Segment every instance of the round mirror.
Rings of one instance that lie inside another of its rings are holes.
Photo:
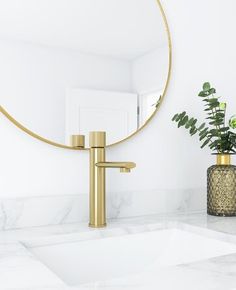
[[[36,138],[61,147],[70,147],[70,135],[86,135],[86,148],[88,144],[88,132],[93,131],[107,131],[107,145],[114,144],[131,136],[141,129],[152,117],[158,109],[166,90],[170,73],[171,52],[170,37],[165,17],[160,2],[156,0],[44,0],[37,1],[26,0],[9,0],[0,2],[0,103],[2,112],[19,127]]]

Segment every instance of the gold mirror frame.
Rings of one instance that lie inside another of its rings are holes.
[[[172,60],[172,46],[170,32],[166,16],[160,0],[156,0],[162,16],[164,23],[165,29],[167,34],[169,51],[168,56],[169,60],[168,69],[168,73],[165,86],[164,91],[159,101],[158,105],[156,109],[150,117],[145,123],[145,124],[136,131],[127,137],[115,143],[106,146],[106,147],[110,147],[121,143],[129,139],[135,135],[145,127],[146,127],[149,122],[153,119],[160,107],[166,94],[170,79],[171,74]],[[88,150],[88,148],[77,148],[65,145],[55,142],[54,142],[39,135],[30,130],[24,126],[20,123],[12,116],[1,106],[0,107],[0,112],[11,122],[20,129],[32,137],[37,139],[48,144],[61,148],[73,150]]]

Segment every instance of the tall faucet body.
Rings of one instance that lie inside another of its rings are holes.
[[[106,136],[105,132],[90,132],[89,140],[90,146],[90,215],[89,227],[101,228],[106,226],[106,181],[105,183],[106,178],[105,174],[106,168],[119,168],[121,172],[131,172],[129,171],[137,165],[132,162],[106,162],[105,152],[106,140]]]
[[[106,169],[102,167],[97,167],[96,164],[100,162],[105,162],[105,148],[101,148],[91,147],[90,150],[90,219],[89,226],[97,228],[106,227],[106,200],[105,191],[106,193],[105,184],[105,179]]]

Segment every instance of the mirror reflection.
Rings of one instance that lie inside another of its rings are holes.
[[[169,51],[168,38],[160,8],[156,0],[44,0],[37,1],[25,0],[0,1],[0,104],[21,124],[37,134],[54,142],[70,145],[70,136],[80,134],[88,136],[88,131],[107,131],[107,144],[112,144],[124,139],[142,127],[155,111],[158,105],[167,81],[169,62]]]

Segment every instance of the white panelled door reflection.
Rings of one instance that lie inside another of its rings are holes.
[[[66,142],[69,146],[70,135],[77,134],[82,134],[87,136],[90,131],[107,131],[107,144],[111,144],[123,139],[137,130],[138,124],[138,116],[137,111],[138,103],[138,99],[136,94],[121,92],[117,92],[97,90],[77,89],[68,89],[66,96]],[[88,145],[88,138],[86,138],[86,148]]]

